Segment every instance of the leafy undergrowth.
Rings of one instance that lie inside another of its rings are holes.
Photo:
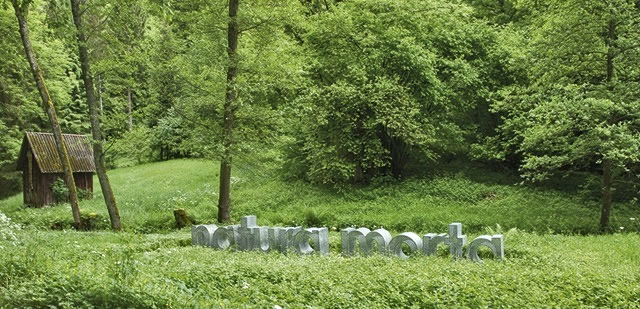
[[[582,307],[609,308],[636,308],[640,297],[640,279],[637,272],[640,267],[638,251],[639,236],[631,233],[600,236],[537,235],[519,231],[506,233],[506,260],[500,262],[486,261],[483,265],[466,261],[453,261],[444,253],[435,257],[416,256],[405,261],[384,256],[344,258],[339,255],[335,246],[329,256],[305,256],[225,251],[190,246],[189,235],[185,232],[143,235],[130,233],[47,231],[22,230],[17,232],[19,243],[6,244],[10,249],[0,251],[0,307],[18,307],[117,308],[204,308],[223,307],[300,308],[304,307],[345,308],[449,308],[453,307],[574,308]],[[331,233],[334,244],[338,239],[338,233]]]
[[[215,163],[198,160],[177,160],[113,170],[110,174],[119,203],[125,229],[123,233],[70,231],[71,216],[68,206],[62,205],[38,209],[23,207],[20,195],[0,202],[0,213],[6,214],[0,239],[0,307],[125,308],[215,308],[222,307],[297,308],[306,307],[343,308],[413,308],[455,307],[572,308],[581,307],[636,308],[640,298],[640,264],[637,205],[619,203],[614,206],[611,223],[619,234],[579,236],[597,232],[598,203],[568,192],[514,185],[503,178],[453,173],[357,188],[338,192],[236,169],[233,181],[233,219],[237,222],[242,215],[256,214],[261,225],[330,226],[331,252],[329,256],[305,256],[224,251],[192,247],[187,230],[176,231],[172,210],[183,207],[196,223],[215,222],[216,182]],[[437,257],[413,257],[406,261],[383,256],[344,258],[339,255],[340,238],[337,230],[345,226],[384,227],[394,232],[443,233],[450,222],[463,222],[463,232],[471,239],[479,234],[505,231],[505,262],[487,261],[483,264],[451,260],[444,248]],[[100,193],[96,191],[96,198],[81,203],[84,218],[91,218],[92,229],[105,230],[109,227]]]
[[[472,175],[454,171],[434,176],[348,189],[338,192],[309,185],[302,182],[287,182],[275,176],[263,175],[261,171],[236,169],[232,181],[233,220],[237,222],[242,215],[256,214],[260,225],[284,225],[325,226],[337,229],[350,226],[374,228],[381,227],[395,231],[431,232],[442,230],[451,222],[461,222],[465,232],[478,232],[498,224],[507,229],[513,228],[538,233],[585,234],[597,233],[600,205],[593,197],[585,198],[572,192],[535,188],[513,184],[514,180],[498,173],[485,170],[474,171]],[[183,207],[195,223],[215,223],[217,207],[217,165],[210,161],[196,160],[174,160],[112,170],[110,174],[125,230],[145,233],[166,232],[176,229],[172,210]],[[21,195],[0,201],[0,211],[19,223],[44,229],[69,229],[73,220],[68,205],[59,205],[42,209],[24,208]],[[610,221],[613,231],[640,231],[640,207],[630,203],[615,203]],[[81,209],[86,218],[90,212],[96,214],[90,226],[97,230],[109,228],[108,217],[96,180],[95,199],[81,202]]]

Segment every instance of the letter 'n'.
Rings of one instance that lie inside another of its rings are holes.
[[[371,231],[366,228],[360,228],[356,229],[352,228],[347,228],[342,230],[341,231],[341,236],[342,254],[345,256],[351,256],[355,254],[356,246],[357,248],[356,242],[360,247],[360,251],[364,253],[367,252],[366,245],[366,235]]]

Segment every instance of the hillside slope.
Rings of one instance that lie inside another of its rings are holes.
[[[465,231],[476,232],[499,225],[504,229],[516,228],[527,231],[573,234],[596,233],[599,215],[599,205],[597,201],[585,199],[575,194],[554,190],[544,190],[489,180],[499,178],[500,174],[486,175],[474,178],[462,173],[442,173],[434,177],[346,189],[339,192],[298,182],[288,182],[260,171],[235,168],[232,191],[233,221],[247,214],[257,214],[259,224],[286,225],[326,226],[336,230],[346,226],[382,227],[395,231],[432,232],[444,230],[450,222],[462,222]],[[109,171],[125,229],[145,233],[175,230],[173,209],[184,208],[196,223],[211,223],[215,221],[217,208],[217,165],[210,161],[185,159],[147,164]],[[0,201],[0,210],[16,222],[48,229],[70,228],[72,220],[68,206],[60,205],[39,209],[25,208],[22,203],[22,194]],[[618,231],[639,231],[638,206],[619,203],[614,206],[610,225]],[[96,213],[98,218],[93,228],[108,229],[107,214],[96,180],[95,198],[80,203],[83,214]]]

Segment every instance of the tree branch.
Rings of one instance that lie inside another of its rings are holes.
[[[253,25],[243,29],[241,29],[237,32],[240,34],[247,31],[257,28],[270,22],[271,20],[271,18],[263,20]]]

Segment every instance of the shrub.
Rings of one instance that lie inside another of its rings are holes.
[[[54,201],[57,203],[62,203],[68,201],[69,191],[67,186],[62,178],[58,178],[52,183],[51,188],[53,193]]]
[[[93,192],[90,190],[78,189],[78,199],[81,200],[89,200],[93,199]]]

